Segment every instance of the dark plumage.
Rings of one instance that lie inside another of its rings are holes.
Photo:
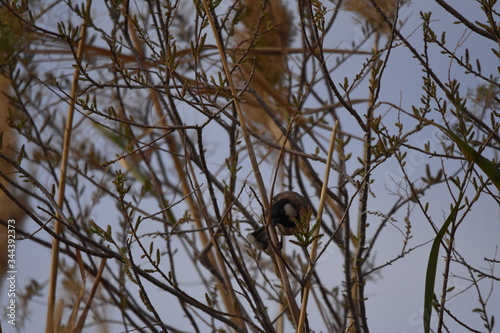
[[[293,191],[286,191],[278,194],[272,199],[271,206],[271,222],[274,227],[276,227],[278,234],[285,235],[293,235],[297,230],[294,220],[300,220],[300,210],[308,210],[310,209],[308,201],[301,195]],[[259,249],[265,249],[268,245],[269,241],[265,226],[263,226],[246,236],[248,241]]]

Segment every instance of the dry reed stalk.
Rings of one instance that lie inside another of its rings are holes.
[[[87,302],[78,321],[74,332],[77,333],[81,333],[83,329],[85,321],[94,297],[102,277],[102,274],[106,265],[106,258],[103,258],[100,266],[94,281],[94,283],[90,292],[88,301]]]
[[[218,34],[216,26],[210,10],[207,1],[203,0],[203,5],[218,48],[222,65],[230,90],[236,110],[240,122],[240,126],[250,160],[261,199],[265,211],[269,212],[269,200],[259,167],[255,152],[253,148],[243,114],[237,91],[228,65],[224,48]],[[299,313],[298,309],[286,270],[285,266],[279,253],[274,253],[275,257],[275,261],[278,267],[280,277],[287,299],[291,315],[294,325],[297,325]],[[272,243],[276,245],[278,242],[277,234],[274,228],[269,228]]]
[[[61,210],[64,204],[65,190],[69,153],[70,147],[76,96],[79,79],[79,68],[77,64],[74,72],[68,109],[68,115],[64,132],[62,157],[58,188],[58,198],[57,203]],[[52,244],[52,249],[50,273],[46,325],[46,333],[50,333],[54,332],[54,309],[56,296],[57,282],[59,263],[59,250],[60,244],[58,239],[54,238]],[[80,33],[80,40],[78,41],[77,56],[76,62],[80,63],[82,58],[85,45],[86,29],[86,22],[81,26]],[[60,214],[56,211],[56,218],[54,224],[54,233],[60,235],[62,227],[61,223],[59,222]],[[89,14],[92,1],[87,0],[86,6],[86,10]]]
[[[319,240],[318,236],[320,229],[323,210],[326,197],[326,191],[328,187],[328,184],[331,167],[330,167],[335,146],[336,133],[338,124],[338,120],[336,120],[332,129],[327,159],[325,166],[325,171],[319,204],[318,205],[318,211],[316,219],[316,223],[318,226],[315,231],[314,236],[315,238],[313,242],[310,254],[310,259],[307,272],[306,281],[302,296],[302,303],[299,320],[299,323],[297,327],[297,333],[303,333],[305,325],[304,326],[307,309],[308,298],[311,288],[311,282],[312,272],[314,268]]]

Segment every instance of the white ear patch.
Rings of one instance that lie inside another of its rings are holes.
[[[292,204],[288,203],[286,204],[285,204],[284,208],[283,208],[286,215],[290,218],[296,218],[297,216],[297,212],[293,206]]]
[[[257,239],[256,235],[253,234],[255,233],[251,233],[246,237],[247,241],[258,249],[261,250],[265,249],[267,245],[267,236],[265,235],[260,238],[264,237],[264,239]],[[261,242],[265,239],[266,243]]]

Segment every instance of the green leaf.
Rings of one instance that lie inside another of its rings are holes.
[[[432,306],[434,291],[435,281],[440,245],[443,238],[451,222],[455,220],[464,194],[462,191],[455,205],[450,214],[434,239],[429,257],[425,280],[424,303],[423,321],[424,325],[424,333],[430,333],[430,325],[432,310]]]
[[[461,139],[454,133],[443,128],[442,130],[449,135],[452,140],[460,147],[462,151],[469,161],[475,162],[483,171],[498,189],[500,191],[500,169],[491,161],[483,156],[479,153],[466,142]]]
[[[23,144],[17,158],[17,164],[20,165],[22,160],[25,155],[25,147]]]
[[[450,137],[450,139],[456,143],[460,148],[466,158],[470,161],[476,163],[492,182],[496,186],[499,191],[500,189],[500,168],[494,163],[488,159],[483,156],[465,141],[463,140],[457,135],[451,131],[440,125],[435,123],[432,121],[425,118],[414,115],[410,115],[413,117],[423,122],[437,127],[443,132]]]
[[[205,294],[205,298],[207,302],[208,306],[212,308],[213,307],[213,303],[208,294],[206,292]]]

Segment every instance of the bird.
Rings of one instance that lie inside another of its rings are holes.
[[[276,228],[279,235],[294,235],[297,231],[297,226],[295,222],[301,219],[301,211],[309,212],[310,208],[309,203],[303,196],[296,192],[292,191],[285,191],[274,196],[271,202],[271,213],[270,215],[272,226]],[[268,236],[265,225],[264,225],[247,236],[247,241],[260,250],[265,250],[269,243]]]

